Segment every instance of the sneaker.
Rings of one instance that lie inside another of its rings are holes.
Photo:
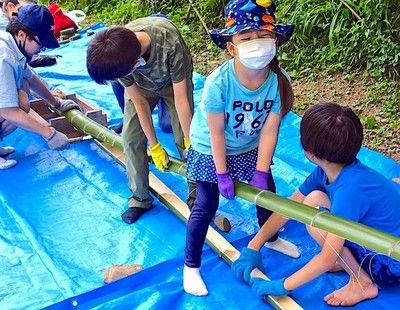
[[[291,257],[293,258],[297,258],[301,255],[296,245],[286,240],[279,237],[278,238],[278,239],[274,241],[265,243],[264,246],[270,249],[274,250]]]
[[[0,156],[3,157],[4,157],[14,152],[15,150],[15,148],[10,146],[5,146],[7,147],[0,147]]]
[[[0,158],[0,170],[7,169],[12,167],[16,165],[17,163],[17,161],[12,159],[9,159],[7,160],[1,157]]]
[[[130,224],[134,223],[135,222],[145,213],[151,209],[149,208],[130,207],[120,216],[125,223]]]
[[[214,223],[216,227],[220,230],[224,232],[230,232],[231,230],[231,225],[230,221],[226,217],[219,215],[214,218]]]

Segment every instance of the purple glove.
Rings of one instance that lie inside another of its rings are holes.
[[[233,199],[235,195],[234,190],[234,184],[232,178],[229,173],[229,171],[228,171],[224,173],[217,173],[218,183],[218,188],[221,195],[228,199]]]
[[[256,169],[254,172],[253,176],[249,184],[254,187],[263,190],[268,190],[268,184],[269,172],[264,172]]]

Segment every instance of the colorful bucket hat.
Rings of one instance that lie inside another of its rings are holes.
[[[225,15],[225,29],[214,29],[210,31],[210,35],[214,43],[219,47],[225,49],[227,41],[232,35],[244,30],[250,29],[261,30],[267,30],[277,34],[277,42],[279,46],[287,42],[290,38],[294,30],[295,24],[276,24],[276,19],[274,14],[276,10],[276,6],[272,0],[231,0],[226,6],[224,11]]]

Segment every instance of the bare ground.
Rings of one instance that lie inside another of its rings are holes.
[[[305,78],[294,80],[293,85],[295,96],[295,103],[294,110],[301,116],[308,106],[317,102],[335,102],[349,106],[363,119],[370,117],[374,118],[377,122],[377,129],[364,129],[364,146],[388,156],[400,163],[400,128],[391,128],[388,121],[384,116],[383,108],[380,102],[365,105],[368,89],[373,85],[373,81],[366,81],[364,77],[354,78],[350,81],[341,74],[330,75],[319,76],[313,79]],[[209,50],[195,55],[194,60],[196,70],[204,74],[209,73],[229,57],[224,51],[214,59],[210,59]],[[400,98],[398,98],[399,109],[400,111]],[[397,118],[400,121],[400,112]]]
[[[377,121],[377,129],[364,129],[364,146],[379,152],[388,156],[400,163],[400,128],[391,128],[387,118],[385,118],[381,103],[375,103],[365,104],[366,94],[372,82],[365,84],[354,81],[348,81],[340,74],[335,75],[322,78],[318,78],[313,81],[302,79],[294,81],[293,86],[296,99],[295,108],[301,116],[308,105],[320,101],[326,102],[331,101],[350,106],[361,118],[371,116]],[[396,118],[400,120],[400,115]]]

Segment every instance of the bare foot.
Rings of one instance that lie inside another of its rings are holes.
[[[333,273],[334,272],[343,271],[344,269],[337,261],[334,266],[328,271]]]
[[[352,280],[350,280],[348,284],[326,296],[324,299],[329,305],[334,306],[352,306],[362,301],[367,299],[371,299],[375,298],[378,294],[378,289],[377,285],[373,283],[363,284],[362,285]]]

